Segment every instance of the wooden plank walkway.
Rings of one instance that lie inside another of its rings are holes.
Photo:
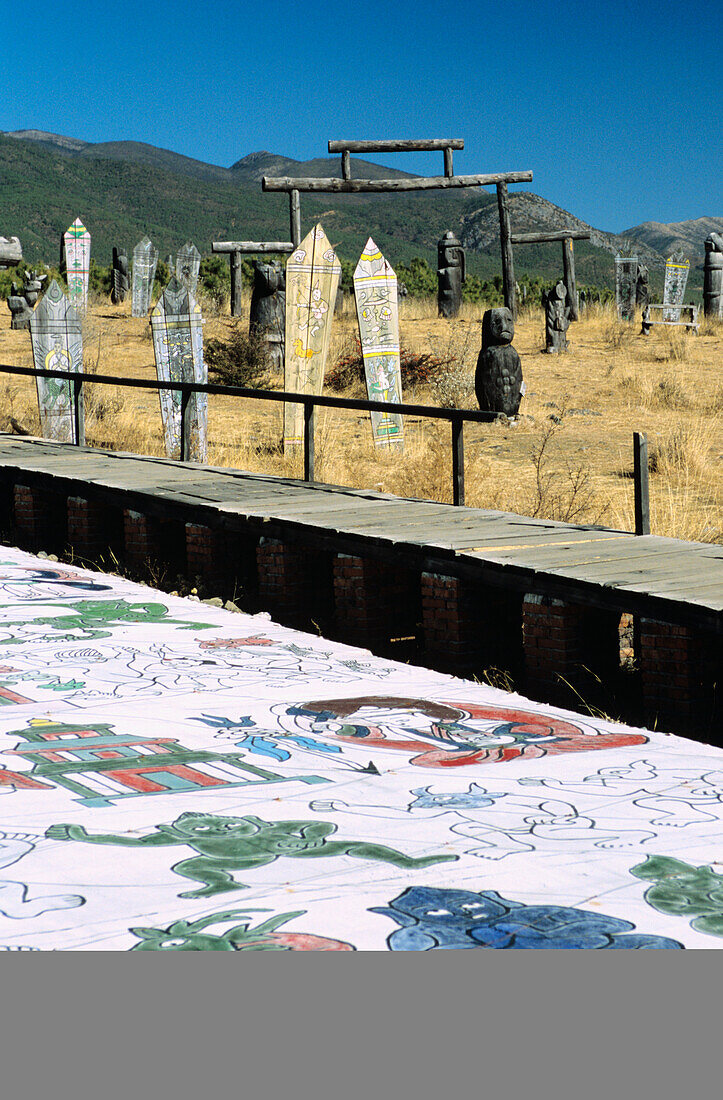
[[[21,483],[43,484],[65,494],[91,497],[121,506],[213,525],[254,528],[265,534],[341,552],[364,554],[430,571],[476,579],[486,583],[639,614],[723,634],[723,546],[653,536],[639,536],[594,525],[574,525],[492,511],[394,497],[389,494],[317,484],[230,469],[58,444],[43,440],[0,434],[0,473]]]

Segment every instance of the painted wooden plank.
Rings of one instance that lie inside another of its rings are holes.
[[[82,324],[78,313],[57,282],[53,280],[43,298],[36,308],[29,322],[34,365],[35,369],[59,370],[75,373],[83,370]],[[70,383],[59,379],[37,377],[36,381],[41,430],[44,437],[58,442],[76,443],[76,431],[73,413],[72,388]]]
[[[132,280],[132,317],[145,317],[149,311],[158,258],[158,250],[153,247],[149,238],[145,235],[140,242],[136,245],[133,251]]]
[[[394,270],[370,237],[367,241],[354,273],[354,288],[368,400],[402,403],[402,393],[397,288],[397,280]],[[371,412],[371,426],[375,446],[403,452],[403,417],[399,414]]]
[[[662,317],[664,322],[680,322],[681,305],[682,305],[690,267],[690,261],[686,259],[683,252],[673,254],[667,258],[665,266],[664,292],[663,297],[664,306],[671,306],[679,308],[663,308]]]
[[[78,217],[64,234],[64,242],[66,277],[70,302],[80,311],[86,311],[88,297],[91,238],[89,233]]]
[[[321,395],[322,391],[335,302],[341,274],[341,266],[321,225],[317,224],[291,255],[286,265],[285,385],[287,391]],[[303,405],[286,403],[284,407],[284,450],[301,444],[303,439]]]
[[[177,254],[175,269],[176,279],[188,287],[190,293],[195,297],[197,289],[200,268],[201,256],[200,252],[192,242],[187,241]]]
[[[163,381],[207,383],[207,369],[203,359],[202,311],[186,287],[173,276],[150,316],[158,380]],[[187,412],[187,427],[188,449],[186,458],[196,462],[204,462],[207,454],[207,394],[197,393],[190,396]],[[160,390],[159,395],[166,450],[169,457],[180,457],[181,445],[181,391]]]

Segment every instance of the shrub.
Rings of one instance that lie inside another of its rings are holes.
[[[268,345],[263,336],[255,332],[250,333],[246,331],[243,323],[239,321],[232,325],[228,341],[213,339],[206,341],[204,347],[204,358],[208,367],[210,381],[217,384],[237,386],[249,388],[261,388],[268,384],[271,365]]]
[[[402,386],[431,385],[438,379],[441,373],[446,371],[457,362],[455,356],[437,356],[430,353],[417,353],[403,347],[400,350],[400,362]],[[330,370],[326,372],[325,383],[330,389],[338,391],[349,388],[359,383],[365,383],[364,365],[360,342],[356,337],[352,348],[341,356]]]

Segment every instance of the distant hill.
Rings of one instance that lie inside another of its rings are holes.
[[[649,221],[625,231],[623,236],[648,245],[667,257],[674,251],[682,250],[693,263],[702,262],[705,238],[713,231],[723,234],[723,217],[701,217],[701,218],[667,224]]]
[[[251,152],[226,169],[137,141],[93,143],[37,130],[0,132],[0,235],[19,237],[27,260],[57,263],[61,233],[79,215],[92,234],[92,254],[99,264],[108,264],[114,244],[131,249],[147,233],[163,255],[174,252],[189,238],[207,255],[214,239],[276,239],[288,237],[288,203],[285,195],[262,193],[260,183],[262,175],[340,176],[340,157],[300,161],[267,151]],[[449,228],[458,234],[467,250],[469,271],[485,279],[500,274],[498,215],[495,195],[480,188],[394,195],[302,195],[302,227],[305,232],[320,219],[341,257],[354,263],[370,234],[394,266],[420,256],[436,267],[436,242]],[[646,223],[619,236],[600,231],[530,191],[510,190],[513,231],[570,227],[590,230],[592,241],[575,244],[579,283],[613,284],[612,256],[625,244],[633,244],[658,280],[669,240],[660,231],[687,231],[692,260],[702,269],[703,241],[710,229],[723,227],[723,219],[710,218],[668,226]],[[516,273],[551,279],[561,275],[560,247],[555,244],[515,248]],[[353,175],[364,178],[409,177],[408,173],[352,158]],[[691,271],[691,290],[701,281],[701,272]],[[651,226],[659,233],[655,240],[647,234]]]

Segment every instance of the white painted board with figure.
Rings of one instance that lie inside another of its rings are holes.
[[[684,254],[682,252],[671,255],[666,261],[663,302],[666,306],[678,307],[663,310],[663,322],[680,322],[680,307],[683,301],[691,262],[685,258]]]
[[[207,370],[203,357],[203,339],[201,310],[186,286],[173,276],[154,309],[150,320],[158,380],[163,381],[208,383]],[[207,458],[207,394],[191,394],[187,411],[187,443],[185,457],[186,461],[205,462]],[[181,453],[181,391],[159,390],[159,396],[167,456],[178,459]]]
[[[90,234],[80,220],[78,217],[64,234],[64,244],[66,271],[66,276],[70,301],[77,309],[83,310],[87,309],[91,239]]]
[[[341,276],[341,265],[321,225],[317,224],[290,256],[286,266],[285,389],[289,391],[321,395],[329,346],[334,305]],[[303,441],[303,406],[296,404],[284,404],[284,449],[299,444]]]
[[[158,259],[158,251],[146,235],[136,246],[133,251],[132,284],[132,317],[145,317],[149,310]]]
[[[368,400],[400,403],[402,398],[397,290],[397,280],[394,271],[370,236],[354,272],[354,286]],[[403,449],[403,418],[399,414],[371,412],[371,423],[374,442],[377,447]]]
[[[58,283],[54,279],[30,319],[30,329],[34,369],[66,371],[70,374],[83,371],[82,327],[80,316]],[[77,443],[76,437],[71,384],[60,379],[36,377],[41,433],[44,438],[67,443]]]
[[[177,279],[187,285],[191,295],[196,295],[200,268],[201,256],[200,252],[192,242],[187,241],[177,254],[175,269]]]

